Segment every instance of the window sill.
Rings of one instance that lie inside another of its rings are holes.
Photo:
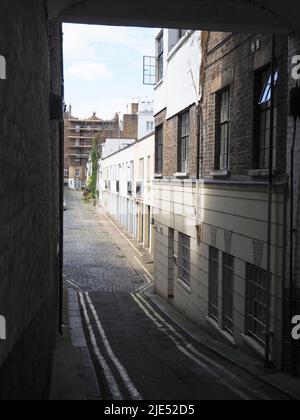
[[[258,169],[256,170],[252,170],[248,171],[248,175],[253,178],[267,178],[269,175],[269,169]],[[277,170],[273,170],[273,175],[277,175],[278,173],[278,171]]]
[[[246,345],[260,357],[263,359],[265,358],[265,352],[263,347],[251,337],[245,334],[243,334],[242,337]]]
[[[234,348],[237,348],[237,345],[232,335],[221,329],[218,324],[215,320],[209,317],[207,317],[207,321],[210,326],[225,340],[228,344]]]
[[[177,172],[179,173],[175,173],[174,176],[176,178],[181,179],[185,179],[190,177],[190,174],[185,172]]]
[[[178,278],[177,282],[181,287],[182,288],[191,295],[192,293],[191,287],[189,285],[179,278]]]
[[[176,54],[185,43],[190,37],[194,31],[193,30],[189,30],[172,48],[169,52],[167,56],[167,61],[169,62]]]
[[[159,81],[158,81],[154,87],[155,91],[157,89],[163,84],[164,80],[163,78]]]
[[[210,173],[211,176],[215,178],[229,178],[231,175],[231,171],[227,170],[215,170]]]
[[[154,174],[154,178],[157,179],[162,179],[163,178],[163,174]]]

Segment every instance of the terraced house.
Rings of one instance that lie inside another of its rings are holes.
[[[151,253],[153,249],[153,228],[152,224],[153,210],[153,190],[152,186],[154,174],[154,134],[152,133],[140,140],[126,147],[115,149],[115,152],[105,153],[99,163],[99,193],[100,203],[103,209],[117,221],[130,236]],[[104,150],[110,149],[106,146]]]
[[[252,353],[262,360],[289,369],[288,330],[283,333],[289,309],[285,301],[286,256],[287,160],[287,127],[288,117],[287,96],[287,37],[244,34],[164,30],[157,37],[158,78],[156,88],[156,140],[154,197],[155,231],[156,290],[194,321],[234,347],[238,346]]]

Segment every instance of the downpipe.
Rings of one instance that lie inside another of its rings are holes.
[[[268,227],[267,250],[267,282],[266,293],[267,297],[266,314],[266,332],[265,355],[265,368],[271,368],[271,360],[270,356],[271,350],[271,304],[272,268],[272,228],[273,206],[273,166],[274,158],[273,160],[274,138],[274,97],[275,87],[276,57],[276,36],[272,35],[272,52],[271,75],[271,111],[270,124],[271,128],[270,137],[269,164],[268,198]]]

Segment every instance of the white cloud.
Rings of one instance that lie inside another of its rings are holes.
[[[73,64],[68,68],[66,72],[67,76],[75,78],[83,81],[92,82],[103,79],[110,78],[112,74],[106,67],[103,63],[90,61],[78,61]]]
[[[116,97],[117,98],[106,99],[100,102],[99,99],[92,99],[84,100],[80,102],[70,101],[73,105],[73,115],[80,118],[86,118],[90,117],[95,111],[99,117],[105,119],[112,119],[117,112],[122,114],[127,112],[127,106],[130,101],[128,98]]]
[[[129,48],[138,52],[142,55],[153,55],[155,47],[155,35],[157,31],[156,29],[147,29],[124,27],[96,26],[88,25],[64,24],[64,55],[66,60],[99,60],[99,55],[103,46],[116,46],[120,48]]]

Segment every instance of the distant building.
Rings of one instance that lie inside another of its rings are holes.
[[[145,137],[154,132],[154,124],[155,126],[154,117],[154,102],[147,101],[143,101],[139,103],[138,120],[138,138],[139,140]]]
[[[65,144],[64,167],[65,182],[72,189],[81,189],[85,187],[87,178],[87,166],[92,148],[93,141],[97,136],[99,147],[109,138],[117,139],[116,143],[121,139],[132,139],[137,140],[138,136],[138,104],[131,104],[131,114],[124,114],[122,124],[117,113],[112,120],[103,120],[94,113],[89,119],[79,119],[73,116],[71,105],[65,115],[64,125],[65,133]]]
[[[152,208],[153,206],[153,195],[152,186],[154,175],[154,134],[151,135],[99,161],[98,185],[100,202],[101,206],[134,238],[147,249],[151,252],[153,251],[153,229],[151,221],[153,216]]]

